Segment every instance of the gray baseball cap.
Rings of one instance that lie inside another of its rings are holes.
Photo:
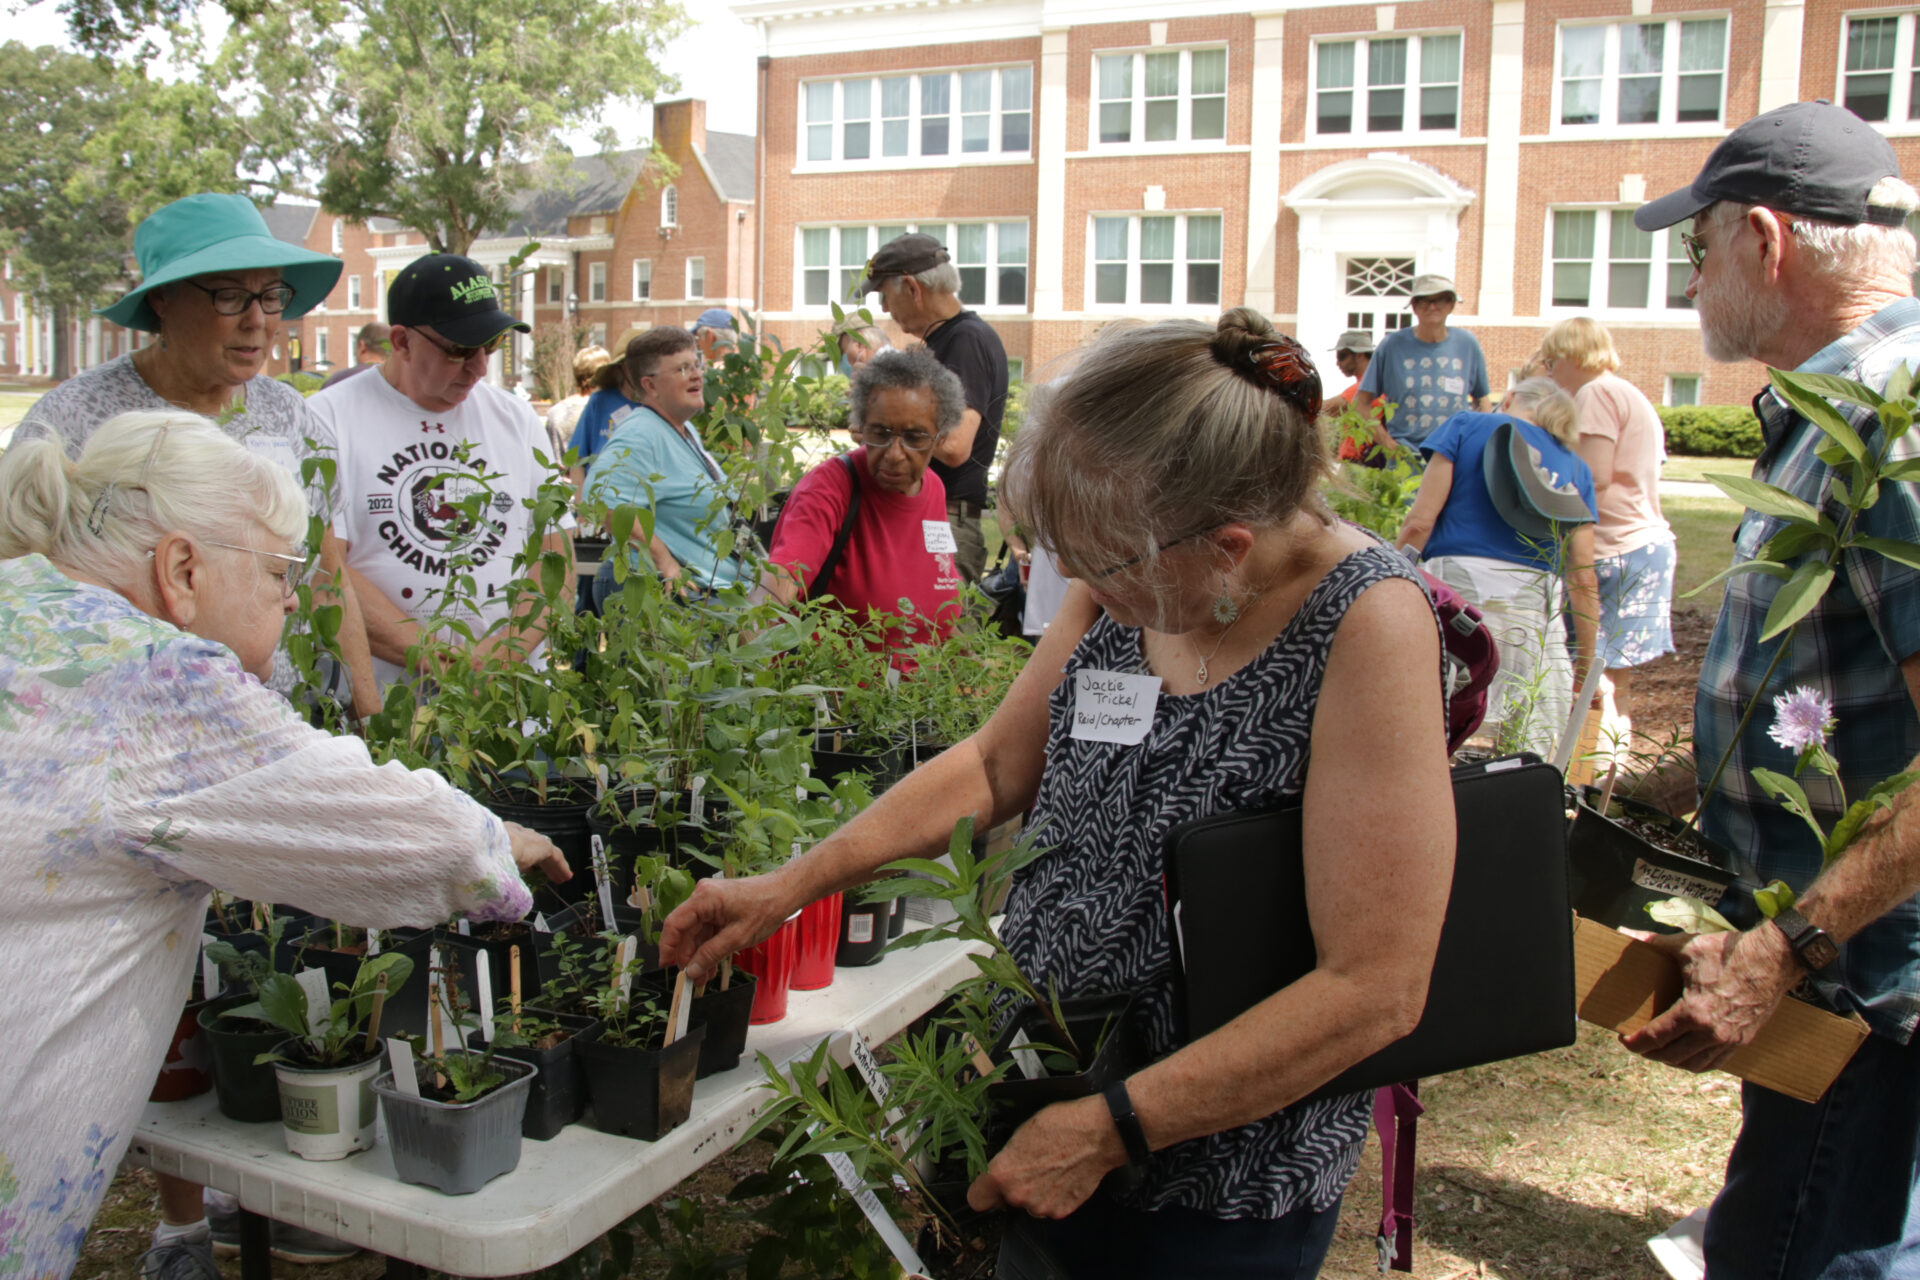
[[[1333,349],[1336,354],[1343,353],[1368,354],[1375,350],[1375,339],[1369,331],[1356,329],[1342,332]]]
[[[1449,277],[1436,273],[1416,275],[1410,287],[1409,306],[1413,299],[1437,296],[1442,294],[1451,295],[1457,302],[1458,292],[1454,283]]]

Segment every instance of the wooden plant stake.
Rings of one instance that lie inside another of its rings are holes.
[[[512,1012],[512,1029],[515,1035],[519,1035],[521,1030],[522,980],[521,976],[520,953],[519,945],[514,945],[509,948],[510,1003]]]
[[[670,1005],[667,1029],[663,1043],[663,1047],[674,1043],[685,1034],[690,1013],[690,1001],[687,976],[683,968],[678,973],[674,983]]]
[[[728,956],[721,962],[720,977],[720,990],[725,993],[730,987],[730,982],[733,970],[732,957]]]
[[[378,1043],[378,1031],[382,1016],[387,995],[389,974],[383,973],[377,978],[364,1045],[364,1051],[370,1054],[376,1051]]]
[[[444,1045],[441,1023],[441,1005],[442,987],[440,978],[436,975],[430,983],[429,993],[430,1009],[429,1023],[430,1055],[437,1060],[443,1057]],[[444,1075],[436,1069],[434,1076],[435,1088],[444,1088],[446,1083]]]

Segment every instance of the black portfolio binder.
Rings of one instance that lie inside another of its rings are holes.
[[[1572,917],[1568,904],[1565,800],[1561,774],[1531,755],[1457,767],[1452,774],[1458,838],[1452,888],[1423,1016],[1413,1032],[1350,1068],[1309,1096],[1329,1096],[1425,1077],[1572,1044],[1575,1035]],[[1303,888],[1301,808],[1297,800],[1273,811],[1219,816],[1182,824],[1168,835],[1166,863],[1169,909],[1173,911],[1188,1039],[1204,1036],[1314,968],[1316,957]]]

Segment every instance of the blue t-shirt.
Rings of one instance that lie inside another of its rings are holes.
[[[582,409],[569,442],[569,449],[575,452],[578,466],[589,466],[604,447],[610,435],[638,405],[616,390],[602,389],[594,392]]]
[[[1465,329],[1451,328],[1441,343],[1424,343],[1411,328],[1394,331],[1382,341],[1359,384],[1359,389],[1391,401],[1398,407],[1386,427],[1393,438],[1402,444],[1417,448],[1426,437],[1455,414],[1472,411],[1472,399],[1490,394],[1484,355],[1475,337]]]
[[[1445,457],[1454,465],[1451,489],[1423,552],[1428,557],[1453,555],[1489,558],[1533,569],[1560,571],[1559,547],[1536,546],[1507,523],[1492,501],[1484,477],[1484,455],[1495,429],[1504,422],[1513,421],[1528,443],[1537,450],[1557,485],[1571,479],[1590,511],[1597,510],[1592,475],[1584,461],[1540,427],[1505,414],[1462,413],[1449,418],[1420,445],[1423,455]]]
[[[718,556],[717,539],[730,525],[731,515],[721,483],[722,469],[691,433],[685,438],[649,406],[636,406],[615,429],[588,471],[584,496],[610,506],[630,505],[654,511],[654,531],[689,576],[707,588],[732,584],[740,575],[736,560]]]

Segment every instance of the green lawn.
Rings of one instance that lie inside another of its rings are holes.
[[[32,405],[40,398],[41,391],[0,391],[0,448],[4,448],[13,428],[18,424]]]
[[[1699,596],[1687,598],[1686,593],[1731,564],[1732,550],[1731,538],[1743,508],[1725,498],[1662,497],[1662,510],[1675,533],[1678,551],[1674,607],[1713,615],[1718,612],[1723,589],[1719,583]]]
[[[1669,455],[1661,472],[1662,480],[1704,482],[1708,473],[1747,477],[1751,474],[1753,459],[1742,458],[1704,457],[1687,455]]]

